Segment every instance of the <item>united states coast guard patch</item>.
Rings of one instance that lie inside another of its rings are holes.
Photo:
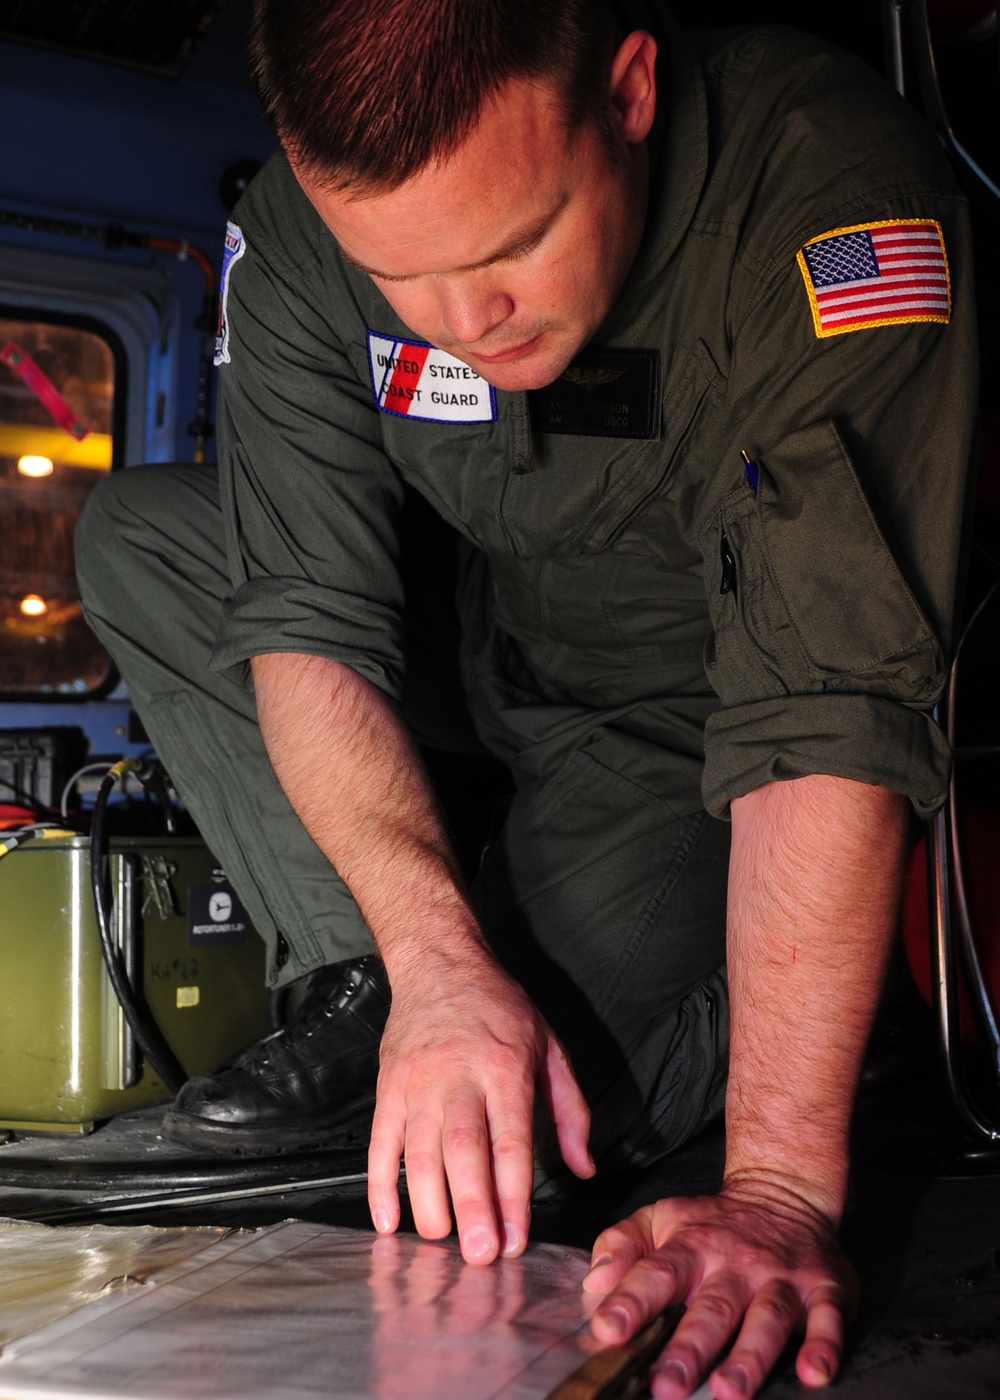
[[[427,343],[379,334],[369,329],[367,334],[370,371],[375,402],[380,411],[422,421],[463,423],[493,422],[497,417],[495,393],[491,385],[461,360]]]
[[[808,241],[796,255],[809,298],[817,337],[827,337],[871,327],[925,321],[948,323],[951,309],[949,272],[941,225],[938,221],[910,219],[878,222],[836,229]]]
[[[229,345],[229,329],[227,315],[227,305],[230,280],[234,265],[244,254],[246,245],[242,229],[232,221],[227,221],[220,286],[218,320],[215,344],[214,363],[216,367],[230,362]]]

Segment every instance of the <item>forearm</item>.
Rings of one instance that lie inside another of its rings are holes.
[[[541,1085],[554,1117],[565,1161],[581,1176],[594,1173],[587,1146],[589,1115],[562,1048],[524,993],[492,957],[475,919],[416,749],[397,711],[378,691],[344,665],[321,658],[287,654],[254,658],[253,670],[261,732],[279,780],[305,826],[356,898],[386,964],[394,1000],[382,1043],[377,1102],[369,1146],[369,1203],[377,1230],[395,1230],[400,1218],[397,1181],[401,1156],[405,1156],[409,1199],[418,1232],[436,1239],[450,1230],[452,1205],[465,1259],[487,1264],[500,1252],[518,1254],[527,1243],[532,1170],[532,1119],[536,1085]]]
[[[323,657],[275,653],[253,658],[252,667],[260,728],[278,779],[304,825],[352,892],[386,962],[391,982],[398,971],[426,955],[428,945],[460,955],[463,948],[482,950],[482,940],[419,753],[394,705],[377,689],[344,664]]]
[[[857,1079],[892,940],[907,843],[907,805],[899,795],[861,783],[818,775],[759,788],[732,804],[733,842],[730,867],[728,953],[732,1021],[730,1079],[727,1100],[727,1182],[733,1185],[750,1178],[789,1185],[831,1220],[839,1220],[846,1190],[848,1130]]]

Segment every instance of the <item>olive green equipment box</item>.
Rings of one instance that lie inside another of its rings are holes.
[[[0,858],[0,1129],[88,1133],[98,1121],[130,1109],[167,1101],[173,1096],[139,1054],[104,967],[91,893],[89,843],[85,837],[70,834],[28,842]],[[115,934],[133,987],[141,987],[151,1014],[188,1075],[207,1072],[269,1030],[268,993],[264,983],[264,947],[210,852],[197,838],[113,838],[109,851]]]

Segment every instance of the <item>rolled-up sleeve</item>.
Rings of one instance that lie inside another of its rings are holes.
[[[959,198],[913,192],[841,212],[806,235],[868,219],[941,219],[950,268],[952,304],[950,322],[888,324],[820,338],[808,313],[802,275],[786,248],[781,266],[755,268],[759,291],[743,303],[741,324],[733,328],[733,361],[726,399],[739,436],[718,445],[729,474],[703,519],[701,542],[712,631],[706,654],[707,674],[722,703],[707,725],[703,794],[708,810],[724,816],[730,800],[766,783],[819,772],[876,784],[907,794],[919,814],[931,814],[944,799],[949,773],[949,747],[930,714],[945,683],[951,646],[972,449],[977,383],[968,227]],[[760,468],[755,487],[738,465],[742,448]]]
[[[220,368],[220,482],[233,592],[226,606],[213,657],[214,668],[236,680],[246,679],[248,659],[261,653],[290,652],[313,654],[344,661],[395,699],[402,682],[401,607],[397,530],[402,487],[383,451],[377,411],[345,343],[352,318],[346,290],[328,283],[319,247],[326,235],[300,210],[298,217],[308,235],[295,238],[294,257],[251,224],[241,232],[245,246],[229,274],[225,309],[226,363]]]

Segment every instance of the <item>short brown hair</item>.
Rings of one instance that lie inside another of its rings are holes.
[[[257,0],[250,53],[264,111],[293,161],[330,188],[392,189],[432,161],[449,156],[473,127],[485,101],[513,78],[551,80],[562,98],[567,125],[572,129],[590,119],[605,120],[614,27],[609,0]]]

